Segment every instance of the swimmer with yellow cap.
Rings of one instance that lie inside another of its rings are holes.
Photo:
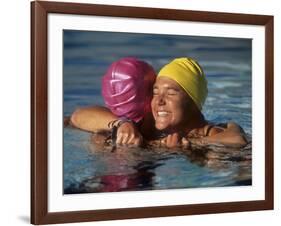
[[[197,106],[200,111],[206,99],[208,92],[207,85],[207,81],[204,73],[200,65],[194,60],[190,58],[177,58],[172,61],[163,67],[159,72],[158,77],[166,77],[171,79],[177,82],[183,89],[192,99]]]
[[[207,83],[204,72],[197,62],[190,58],[177,58],[172,61],[163,67],[160,71],[155,82],[153,92],[153,99],[151,103],[153,116],[155,120],[156,129],[170,133],[174,131],[182,131],[186,132],[194,127],[193,124],[197,126],[204,126],[206,123],[203,116],[200,112],[207,96]]]
[[[206,121],[201,111],[208,93],[207,80],[202,68],[196,61],[190,58],[185,57],[181,58],[176,58],[162,68],[158,74],[153,90],[153,98],[151,103],[152,113],[155,120],[155,129],[167,135],[162,142],[168,147],[174,147],[180,144],[188,145],[191,141],[200,145],[212,143],[235,144],[245,145],[246,143],[245,135],[241,127],[234,123],[228,123],[223,127],[214,125]]]

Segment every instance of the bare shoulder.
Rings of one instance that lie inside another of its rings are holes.
[[[225,132],[235,134],[245,134],[245,133],[242,127],[236,123],[234,122],[229,122],[227,123],[223,123],[214,125],[210,124],[209,124],[204,127],[205,135],[208,136],[212,136],[222,132]]]
[[[233,131],[234,131],[245,134],[245,133],[242,127],[241,126],[234,122],[228,122],[227,125],[227,129]]]
[[[248,143],[245,132],[244,131],[241,126],[234,122],[230,122],[226,123],[213,125],[206,125],[203,130],[207,131],[205,134],[206,138],[205,136],[206,141],[221,143],[229,145],[234,145],[243,146],[247,144]]]

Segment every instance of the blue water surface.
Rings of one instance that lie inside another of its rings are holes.
[[[196,59],[203,68],[207,77],[209,93],[203,111],[206,119],[215,123],[234,121],[241,125],[250,138],[252,125],[251,117],[252,105],[252,72],[251,68],[252,40],[248,39],[162,35],[83,31],[65,30],[63,34],[64,49],[63,66],[64,116],[68,116],[78,107],[97,105],[104,105],[101,95],[101,77],[111,63],[123,57],[134,56],[150,63],[156,71],[174,58],[186,56]],[[247,149],[247,161],[240,161],[238,156],[227,158],[221,156],[213,159],[207,158],[204,151],[198,156],[176,150],[154,149],[131,149],[121,148],[114,152],[106,150],[98,150],[91,141],[91,134],[77,129],[66,127],[64,131],[64,192],[68,194],[73,193],[142,190],[178,188],[251,185],[251,149]]]

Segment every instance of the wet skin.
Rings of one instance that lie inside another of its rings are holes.
[[[179,85],[174,81],[168,78],[163,77],[159,77],[156,81],[153,88],[153,98],[151,103],[152,111],[153,116],[155,120],[155,127],[159,130],[163,130],[167,132],[172,132],[180,130],[188,123],[192,115],[193,104],[191,99]]]

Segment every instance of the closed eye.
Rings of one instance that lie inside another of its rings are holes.
[[[173,88],[169,88],[168,91],[168,95],[173,96],[173,95],[177,95],[179,92],[179,90]]]
[[[176,92],[170,91],[169,90],[168,95],[176,95],[178,93]]]
[[[153,88],[153,95],[158,95],[158,91],[159,93],[158,89],[159,88]]]

